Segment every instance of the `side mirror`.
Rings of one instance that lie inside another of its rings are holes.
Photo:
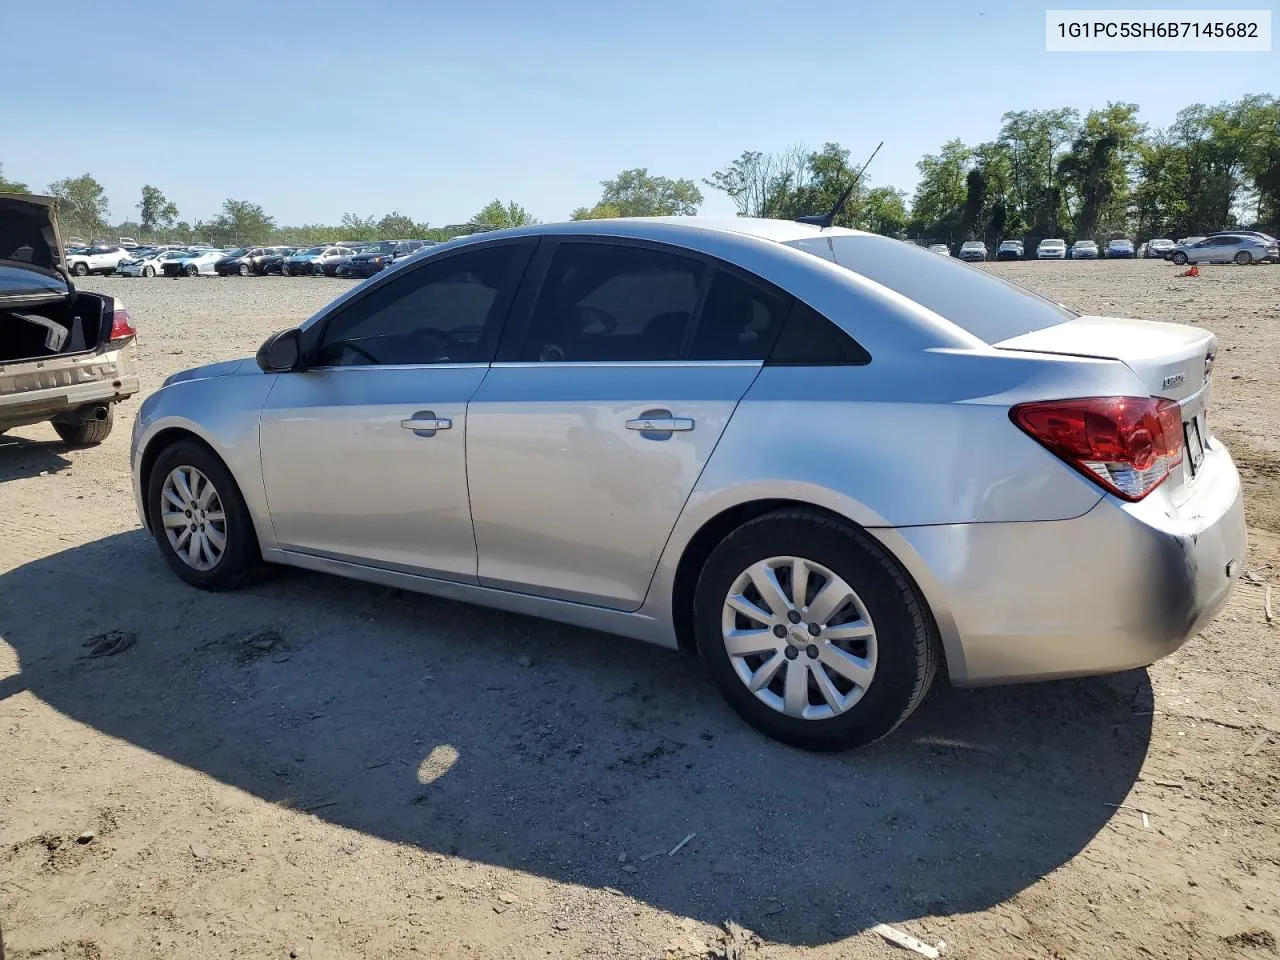
[[[287,372],[301,369],[301,356],[300,331],[295,328],[278,332],[267,339],[259,349],[256,355],[256,362],[263,371],[271,373],[278,372]]]

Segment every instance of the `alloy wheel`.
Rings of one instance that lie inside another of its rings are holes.
[[[227,545],[227,519],[219,493],[207,476],[193,466],[177,466],[169,473],[164,482],[161,493],[161,522],[169,543],[175,554],[189,567],[202,572],[211,570],[220,562]]]
[[[842,715],[862,699],[874,678],[877,659],[876,631],[865,606],[851,586],[831,570],[811,560],[791,555],[762,560],[749,566],[733,581],[722,608],[722,637],[734,671],[755,697],[776,711],[796,719],[820,720]]]

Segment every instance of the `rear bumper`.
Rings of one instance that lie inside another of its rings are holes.
[[[0,429],[42,422],[73,412],[89,403],[118,402],[139,391],[136,343],[131,341],[120,349],[50,361],[38,366],[34,364],[0,366]]]
[[[945,525],[898,529],[914,556],[908,562],[934,610],[945,640],[951,680],[960,685],[995,684],[1107,673],[1144,666],[1173,652],[1201,630],[1223,606],[1244,563],[1247,541],[1241,487],[1234,463],[1220,442],[1213,441],[1191,496],[1176,508],[1162,487],[1136,505],[1107,496],[1085,515],[1068,521]]]

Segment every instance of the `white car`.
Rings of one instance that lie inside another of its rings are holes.
[[[121,275],[150,278],[163,273],[163,264],[170,261],[174,261],[188,257],[189,253],[184,250],[167,250],[153,253],[141,258],[132,258],[121,262],[117,270]]]
[[[107,246],[94,246],[68,254],[66,258],[68,270],[76,276],[82,277],[93,273],[112,274],[122,261],[129,258],[129,252],[116,244]]]
[[[1173,240],[1165,238],[1154,238],[1145,245],[1145,256],[1148,258],[1156,258],[1167,259],[1169,255],[1173,252],[1176,246]]]
[[[175,277],[184,276],[193,277],[199,275],[216,276],[215,263],[225,255],[225,251],[217,249],[194,252],[190,252],[186,255],[175,259],[162,262],[163,274],[168,277]]]
[[[953,256],[947,244],[931,244],[927,249],[931,252],[945,256]]]
[[[1067,252],[1067,248],[1064,240],[1060,239],[1045,239],[1040,241],[1037,247],[1037,259],[1055,259],[1062,260],[1066,258]]]

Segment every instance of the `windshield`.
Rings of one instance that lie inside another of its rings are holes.
[[[1117,246],[1121,247],[1126,246],[1132,246],[1132,241],[1125,239],[1118,239],[1109,241],[1111,246]]]
[[[983,247],[984,243],[980,241],[970,241],[963,244],[963,249],[977,249]]]
[[[1018,241],[1003,241],[1000,246],[1001,249],[1015,249],[1023,245]]]
[[[1079,315],[1058,304],[984,270],[879,236],[836,235],[791,241],[788,245],[827,259],[895,291],[947,319],[990,344],[1073,319]]]
[[[1079,247],[1096,247],[1096,242],[1091,240],[1080,240],[1082,241],[1077,241],[1076,246]]]
[[[393,253],[396,245],[394,241],[384,241],[366,245],[362,249],[362,253],[372,254]]]

